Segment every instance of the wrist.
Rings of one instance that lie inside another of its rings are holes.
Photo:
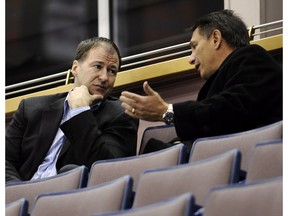
[[[168,104],[168,107],[166,111],[162,116],[162,118],[167,125],[169,125],[173,123],[174,123],[174,115],[173,104]]]

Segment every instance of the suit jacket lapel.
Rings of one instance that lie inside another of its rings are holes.
[[[63,113],[63,106],[65,98],[66,97],[62,98],[61,98],[53,103],[49,106],[48,106],[46,110],[43,110],[42,114],[42,118],[38,121],[40,121],[39,128],[40,126],[39,135],[39,143],[37,146],[37,155],[35,158],[34,163],[39,164],[41,164],[43,160],[46,156],[49,149],[50,148],[55,137],[61,121]]]
[[[70,145],[70,144],[69,140],[65,137],[64,138],[62,148],[59,155],[58,159],[67,151]]]
[[[70,145],[70,142],[69,141],[65,136],[64,141],[64,142],[58,158],[58,161],[60,157],[61,158],[68,149]],[[99,110],[103,108],[106,102],[106,100],[104,100],[98,105],[96,105],[91,108],[91,109],[94,114],[94,115],[96,115],[95,112],[96,114],[97,110]]]

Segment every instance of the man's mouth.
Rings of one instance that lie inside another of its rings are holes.
[[[107,86],[99,85],[95,85],[94,87],[94,91],[95,89],[98,93],[99,92],[103,93],[107,91],[108,87]]]
[[[105,90],[108,89],[108,86],[102,85],[95,85],[96,88],[105,89]]]

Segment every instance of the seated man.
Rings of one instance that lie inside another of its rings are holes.
[[[136,155],[137,135],[139,121],[126,115],[119,100],[109,95],[113,88],[117,73],[121,66],[121,59],[119,51],[116,45],[108,39],[104,38],[90,38],[80,43],[77,48],[76,56],[71,69],[74,77],[74,88],[68,93],[62,93],[53,95],[36,97],[22,100],[17,111],[14,113],[13,118],[6,130],[6,181],[18,181],[44,178],[58,174],[59,169],[69,164],[80,165],[86,165],[89,169],[94,161],[98,160],[116,158]]]
[[[169,104],[144,81],[143,88],[147,96],[138,95],[127,91],[122,92],[120,99],[127,114],[132,117],[150,121],[165,121],[167,124],[174,123],[178,137],[187,147],[188,151],[191,150],[192,143],[196,138],[227,134],[248,130],[276,122],[282,120],[282,70],[279,64],[270,56],[268,52],[258,45],[250,45],[247,29],[243,21],[230,10],[223,10],[218,12],[214,12],[199,19],[191,29],[192,33],[190,44],[192,51],[189,61],[190,64],[194,64],[200,75],[206,81],[199,93],[197,101],[186,101],[181,103]],[[148,142],[146,152],[154,151],[169,146],[168,144],[156,140]]]

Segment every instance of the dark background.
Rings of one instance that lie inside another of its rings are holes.
[[[77,45],[81,40],[98,35],[98,23],[97,0],[6,0],[6,86],[17,83],[61,72],[69,69],[74,58],[74,53]],[[110,20],[111,38],[116,42],[120,49],[122,57],[138,53],[181,43],[186,42],[190,39],[190,33],[184,30],[192,25],[195,19],[204,14],[224,8],[224,0],[160,0],[110,0]]]

